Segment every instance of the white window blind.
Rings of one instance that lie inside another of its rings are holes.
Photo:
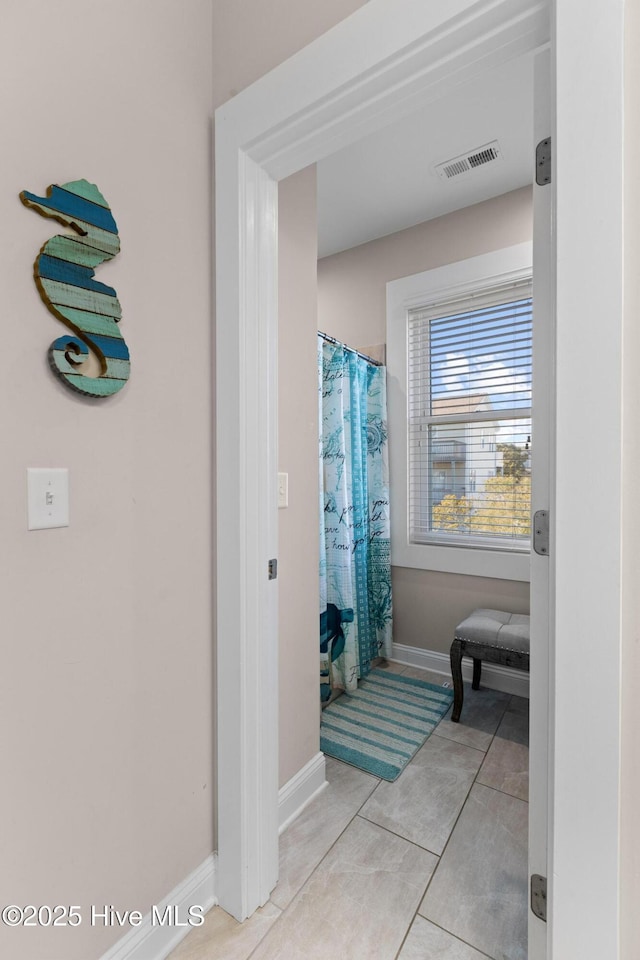
[[[531,443],[532,298],[531,279],[494,287],[459,299],[434,302],[408,312],[408,430],[409,536],[412,543],[437,543],[528,551],[530,534]]]

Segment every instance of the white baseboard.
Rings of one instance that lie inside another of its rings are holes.
[[[193,929],[197,929],[198,925],[189,925],[189,908],[197,906],[202,908],[202,916],[217,902],[216,889],[216,857],[213,853],[206,860],[178,885],[151,911],[144,917],[141,924],[133,927],[111,948],[103,956],[100,960],[164,960],[185,936]],[[170,916],[179,923],[163,925],[159,921]],[[170,915],[165,913],[167,906],[172,908]]]
[[[189,907],[199,906],[203,915],[218,902],[216,892],[216,855],[212,854],[173,890],[145,916],[139,926],[134,926],[103,955],[101,960],[164,960],[186,935],[198,926],[188,924]],[[324,753],[318,752],[279,792],[279,829],[280,833],[298,816],[311,800],[327,786]],[[165,916],[166,907],[171,907],[174,921],[179,920],[180,924],[161,925],[158,918]]]
[[[529,699],[529,673],[497,664],[483,662],[481,683],[485,687]],[[441,674],[445,677],[451,677],[450,662],[449,655],[440,652],[394,643],[392,653],[392,659],[398,662],[432,671]],[[469,683],[472,679],[472,661],[468,658],[463,658],[462,667],[463,679]]]
[[[318,752],[305,766],[280,789],[278,798],[279,806],[279,832],[280,834],[327,785],[325,771],[326,763],[323,752]]]

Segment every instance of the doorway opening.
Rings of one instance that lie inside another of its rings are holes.
[[[384,4],[369,4],[334,31],[249,89],[218,113],[216,143],[218,309],[217,313],[218,447],[224,457],[218,483],[218,566],[219,768],[219,902],[241,919],[267,898],[277,876],[277,724],[272,695],[277,686],[276,633],[277,589],[267,584],[268,558],[276,555],[275,517],[276,491],[274,380],[276,182],[415,107],[416,97],[441,95],[443,82],[455,85],[544,42],[548,26],[546,5],[534,2],[462,3],[455,9],[402,3],[390,14]],[[555,576],[558,587],[553,623],[571,637],[577,624],[595,651],[600,637],[619,634],[619,597],[616,582],[619,530],[595,531],[613,576],[595,581],[582,528],[589,501],[586,487],[574,490],[571,436],[577,423],[602,426],[610,456],[581,447],[596,475],[606,465],[616,490],[620,409],[617,391],[576,392],[574,347],[606,369],[603,385],[614,384],[619,363],[620,329],[615,323],[605,343],[597,336],[602,315],[620,317],[621,127],[619,111],[600,112],[606,133],[598,142],[612,175],[595,199],[599,217],[584,213],[583,198],[591,192],[576,151],[581,137],[589,137],[585,111],[570,112],[578,95],[602,102],[605,88],[617,105],[622,102],[619,64],[623,37],[622,10],[607,11],[606,30],[592,18],[576,24],[568,4],[558,0],[554,6],[558,106],[563,132],[560,167],[569,174],[554,187],[564,200],[554,208],[562,227],[557,258],[559,307],[564,311],[557,346],[561,369],[557,483],[560,544]],[[554,864],[556,919],[550,931],[560,945],[584,944],[588,954],[615,941],[618,798],[616,749],[608,751],[610,776],[590,780],[584,744],[573,750],[572,710],[577,701],[585,710],[601,685],[601,673],[582,660],[580,689],[572,684],[573,657],[555,656],[551,701],[553,759]],[[606,902],[586,911],[594,896],[574,865],[581,862],[580,836],[595,838],[589,852],[605,869]],[[614,708],[596,732],[594,744],[619,744]],[[619,651],[616,646],[606,667],[615,705],[619,703]],[[587,583],[601,599],[597,611],[581,609]],[[599,278],[598,290],[580,290],[586,263]],[[581,786],[597,797],[576,821]],[[606,814],[588,830],[597,810]],[[603,223],[607,229],[605,249],[601,242]],[[344,57],[345,45],[359,57]],[[598,928],[586,920],[598,913]]]
[[[386,282],[534,238],[532,190],[534,139],[533,104],[533,55],[527,55],[488,72],[480,81],[456,88],[450,96],[426,105],[421,111],[318,162],[318,185],[319,261],[319,328],[363,352],[376,354],[387,345]],[[397,622],[392,669],[438,683],[450,680],[448,656],[454,626],[479,605],[529,613],[529,562],[519,555],[507,563],[501,580],[491,578],[495,564],[480,565],[481,581],[467,573],[439,570],[424,562],[425,571],[393,557]],[[479,169],[455,183],[438,177],[437,160],[460,153],[466,136],[469,143],[497,138],[510,161]],[[456,463],[460,484],[466,485],[474,471],[478,491],[455,490],[466,502],[478,497],[490,455],[477,442],[457,445],[464,448],[470,464]],[[509,699],[504,675],[492,679],[489,670],[488,686],[503,686],[487,713]],[[520,937],[526,937],[526,878],[523,874]],[[510,692],[528,692],[527,676],[518,675]],[[371,817],[394,818],[377,810]],[[493,363],[493,383],[500,386]],[[439,742],[433,740],[425,755]],[[502,438],[507,444],[513,431]],[[388,439],[394,443],[393,428]]]

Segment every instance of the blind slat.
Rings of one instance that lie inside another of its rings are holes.
[[[418,541],[448,538],[476,543],[490,541],[519,548],[530,536],[532,319],[530,285],[481,291],[480,296],[451,301],[445,306],[432,304],[409,313],[408,371],[409,413],[409,502],[411,539]]]

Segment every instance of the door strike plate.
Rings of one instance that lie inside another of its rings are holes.
[[[536,183],[539,185],[546,185],[551,183],[551,139],[550,137],[543,140],[537,145],[535,161],[536,167]]]
[[[533,548],[538,555],[549,556],[549,512],[545,510],[539,510],[534,513],[533,520]]]
[[[268,561],[268,579],[273,580],[277,578],[277,559],[273,558]]]
[[[547,917],[547,878],[540,875],[535,874],[531,876],[531,909],[535,916],[546,923]]]

